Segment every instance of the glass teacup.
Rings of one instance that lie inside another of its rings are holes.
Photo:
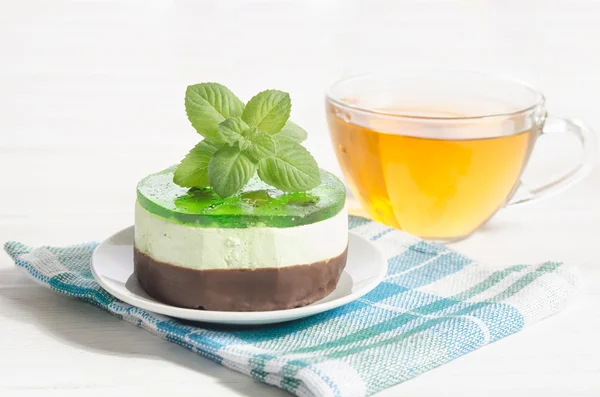
[[[427,239],[449,241],[467,237],[504,206],[535,199],[568,187],[585,176],[594,164],[596,146],[594,133],[577,121],[566,119],[547,119],[543,95],[525,84],[508,79],[472,72],[434,71],[415,70],[383,74],[369,74],[346,78],[334,84],[327,93],[326,108],[331,136],[341,168],[353,194],[372,219]],[[583,155],[579,164],[559,179],[540,187],[528,188],[521,183],[521,177],[537,139],[548,131],[551,122],[552,132],[569,133],[581,142]]]

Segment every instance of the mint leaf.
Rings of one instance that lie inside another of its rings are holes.
[[[294,140],[295,141],[300,143],[307,139],[308,135],[306,131],[301,127],[291,121],[288,120],[284,127],[277,134],[277,136],[284,136]]]
[[[218,125],[218,129],[219,135],[224,142],[231,145],[245,140],[244,136],[250,128],[241,118],[237,117],[232,117],[226,119]]]
[[[259,132],[258,128],[253,126],[254,127],[250,127],[244,132],[244,136],[248,138],[249,139],[251,139],[259,133]]]
[[[248,154],[257,161],[261,159],[273,156],[276,152],[276,145],[274,140],[269,134],[260,132],[250,138],[250,146],[246,149]]]
[[[298,143],[288,138],[282,137],[276,141],[277,151],[275,156],[260,160],[258,166],[258,176],[265,182],[285,192],[300,192],[308,190],[318,186],[321,182],[319,169],[316,161],[306,149]]]
[[[242,118],[249,126],[256,126],[259,130],[270,134],[274,134],[280,131],[284,126],[290,115],[291,109],[291,102],[289,94],[278,90],[266,90],[253,97],[247,104],[243,111]]]
[[[256,163],[245,153],[236,147],[224,146],[217,151],[210,160],[208,167],[208,174],[210,185],[217,194],[222,198],[230,196],[236,193],[243,188],[256,171]]]
[[[189,120],[198,133],[203,136],[218,144],[222,143],[221,139],[218,132],[218,125],[224,120],[229,117],[241,116],[245,105],[226,87],[217,83],[201,83],[188,86],[186,91],[185,104],[186,112]]]
[[[178,185],[184,187],[205,187],[209,186],[208,169],[208,165],[211,158],[217,150],[217,148],[206,141],[201,141],[190,151],[177,167],[174,173],[173,182]]]

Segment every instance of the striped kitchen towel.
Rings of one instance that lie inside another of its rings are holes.
[[[426,242],[402,232],[362,218],[350,217],[350,227],[353,232],[368,238],[384,253],[389,265],[388,275],[378,287],[361,299],[337,309],[297,321],[276,325],[245,329],[223,329],[183,322],[133,307],[111,296],[96,283],[90,271],[90,258],[97,244],[91,243],[62,248],[48,247],[31,248],[16,242],[8,242],[4,247],[17,264],[38,280],[59,292],[86,300],[127,321],[225,366],[300,396],[367,396],[404,381],[511,334],[536,321],[559,311],[570,300],[577,288],[577,271],[569,265],[558,262],[547,262],[536,265],[511,265],[501,269],[491,269],[443,246]]]

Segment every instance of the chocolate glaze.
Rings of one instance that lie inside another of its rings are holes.
[[[134,271],[143,289],[152,297],[167,304],[180,307],[218,311],[265,311],[287,309],[308,305],[330,294],[335,288],[346,264],[347,248],[339,256],[310,264],[302,264],[278,268],[240,269],[212,269],[204,270],[190,269],[158,261],[134,248]]]

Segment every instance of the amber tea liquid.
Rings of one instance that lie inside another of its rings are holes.
[[[412,123],[410,135],[402,135],[402,121],[395,120],[384,123],[363,123],[359,125],[341,117],[328,108],[328,119],[332,140],[345,178],[354,194],[371,217],[375,220],[425,238],[436,239],[454,238],[470,234],[506,203],[521,175],[537,135],[537,130],[527,130],[511,135],[475,139],[469,136],[464,139],[454,131],[451,138],[446,137],[443,122],[434,131],[428,130],[420,136]],[[394,113],[401,113],[401,109],[394,109]],[[432,112],[419,111],[420,115]]]

